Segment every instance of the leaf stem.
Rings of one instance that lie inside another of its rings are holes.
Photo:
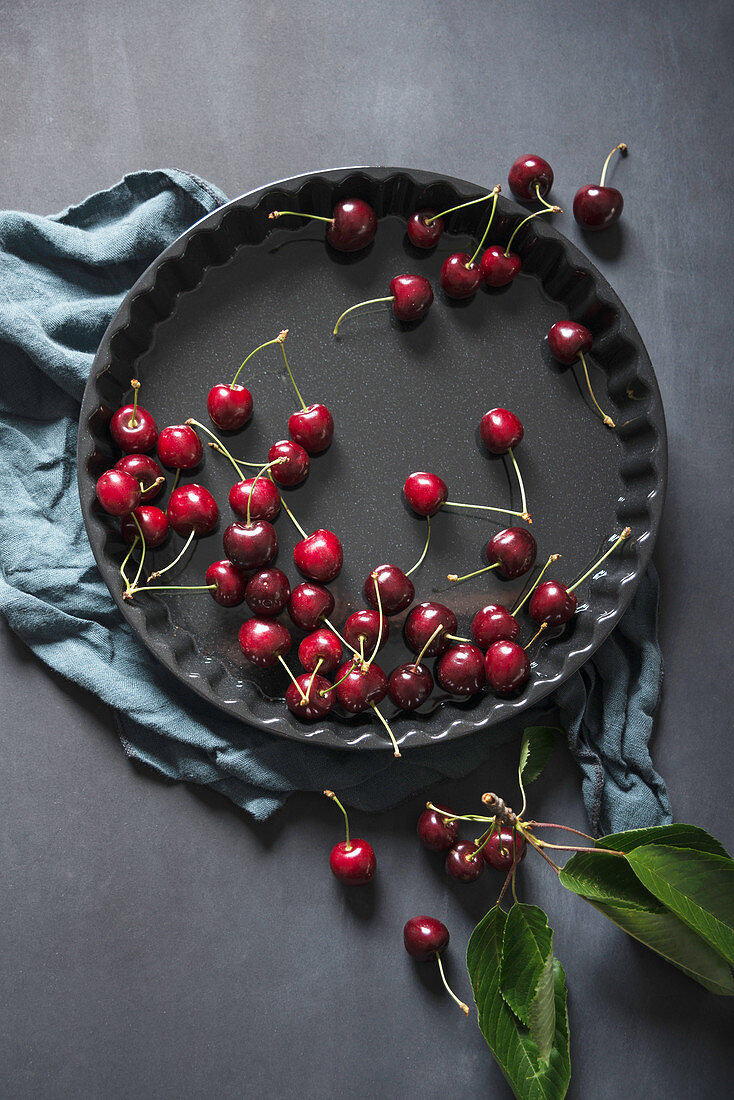
[[[590,835],[568,826],[554,823],[538,822],[533,820],[525,822],[528,827],[539,827],[557,829],[570,832],[580,836],[593,842],[595,838]]]

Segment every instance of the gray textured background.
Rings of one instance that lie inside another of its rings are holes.
[[[734,848],[731,752],[732,377],[730,360],[732,9],[722,0],[701,3],[459,2],[277,3],[101,0],[1,0],[1,206],[50,213],[138,167],[181,166],[213,180],[230,195],[303,170],[353,163],[403,163],[503,185],[513,156],[535,150],[552,160],[556,195],[568,208],[577,185],[595,180],[607,149],[624,139],[632,152],[611,174],[627,200],[620,230],[585,240],[570,216],[557,224],[598,262],[630,310],[650,351],[662,389],[670,435],[670,490],[656,557],[663,584],[661,618],[666,680],[653,751],[680,820],[697,821]],[[401,950],[400,931],[406,917],[426,910],[446,920],[453,934],[447,967],[460,992],[469,994],[460,959],[471,928],[493,897],[494,879],[466,888],[445,880],[439,861],[418,849],[413,832],[421,798],[375,820],[355,818],[355,831],[373,839],[381,866],[373,888],[345,896],[329,875],[328,851],[341,832],[332,807],[313,797],[296,796],[272,824],[258,828],[217,797],[153,780],[130,767],[117,747],[110,712],[47,671],[0,625],[2,744],[0,963],[2,979],[0,1093],[4,1098],[128,1097],[457,1098],[510,1095],[479,1034],[442,994],[432,969],[418,969]],[[523,869],[523,895],[546,904],[569,980],[575,1098],[711,1098],[729,1094],[732,1004],[713,998],[553,885],[546,868],[529,859]],[[566,752],[559,752],[534,795],[536,815],[584,826],[577,774]],[[488,787],[512,792],[516,747],[508,746],[466,782],[442,785],[435,797],[466,806]]]

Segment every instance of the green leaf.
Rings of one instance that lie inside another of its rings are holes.
[[[595,841],[595,847],[629,852],[640,846],[652,844],[661,844],[706,852],[728,858],[729,854],[719,841],[704,830],[695,826],[682,823],[634,830],[605,836]]]
[[[537,726],[526,728],[523,733],[520,752],[519,773],[520,782],[530,783],[537,779],[542,772],[555,746],[555,736],[559,731],[556,727]]]
[[[548,1066],[555,1033],[555,1005],[554,966],[555,960],[551,951],[547,958],[539,978],[533,999],[529,1011],[529,1026],[531,1035],[537,1046],[540,1059]]]
[[[696,933],[702,937],[732,965],[734,965],[734,860],[705,852],[653,844],[636,848],[626,856],[633,870],[644,886]]]
[[[552,953],[553,933],[548,926],[547,915],[538,907],[522,903],[517,903],[512,906],[507,916],[504,930],[500,968],[500,986],[503,997],[516,1015],[525,1025],[529,1025],[529,1012],[538,987],[538,983],[548,958]]]
[[[565,976],[558,960],[553,959],[553,977],[555,1032],[547,1063],[543,1061],[540,1050],[528,1029],[519,1021],[504,999],[500,987],[502,949],[507,915],[495,905],[474,930],[467,949],[467,965],[477,1006],[479,1027],[513,1092],[519,1100],[561,1100],[566,1094],[570,1080],[569,1040]],[[538,1000],[537,1013],[541,1011],[542,995]]]
[[[665,911],[665,906],[643,886],[625,859],[590,849],[589,851],[574,855],[561,870],[559,880],[564,887],[588,900],[609,903],[621,908],[633,908],[655,912]]]

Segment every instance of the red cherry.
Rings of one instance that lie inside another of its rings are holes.
[[[495,408],[484,414],[480,423],[480,435],[483,445],[493,454],[500,455],[517,446],[523,438],[524,431],[522,423],[516,415],[507,409]]]
[[[158,437],[157,446],[158,457],[165,466],[176,469],[192,469],[202,461],[203,449],[200,438],[191,426],[187,424],[169,426],[163,429]]]
[[[207,408],[210,418],[216,426],[223,430],[232,431],[240,428],[251,419],[253,408],[253,399],[249,390],[242,385],[219,383],[210,389],[207,399]]]
[[[305,581],[293,588],[288,604],[288,612],[295,625],[303,630],[312,631],[320,627],[323,622],[334,610],[335,602],[333,594],[321,584]]]
[[[291,642],[290,635],[286,627],[274,619],[266,619],[252,618],[243,623],[239,631],[238,638],[241,649],[246,659],[255,666],[266,668],[271,667],[289,651]]]
[[[318,665],[320,673],[327,675],[338,667],[342,659],[342,643],[333,632],[326,628],[320,628],[315,630],[302,640],[299,646],[298,653],[299,660],[306,672],[314,672]]]
[[[279,459],[285,459],[285,461],[273,467],[271,471],[273,479],[280,485],[288,487],[299,484],[304,481],[308,474],[310,466],[310,461],[307,453],[300,444],[291,440],[283,440],[277,442],[270,447],[268,454],[268,461],[272,463]]]
[[[291,682],[286,692],[286,703],[291,712],[300,719],[306,721],[315,721],[327,715],[334,706],[334,693],[329,690],[332,686],[326,678],[318,674],[314,676],[308,673],[296,678],[295,683]]]
[[[460,643],[448,649],[439,659],[436,666],[436,677],[441,687],[452,694],[462,696],[469,696],[475,694],[481,690],[485,682],[484,655],[475,645]]]
[[[449,932],[445,925],[437,919],[426,916],[418,916],[407,921],[404,927],[404,943],[406,951],[414,958],[420,961],[428,961],[449,944]]]
[[[388,682],[384,671],[374,663],[365,668],[356,668],[350,661],[337,668],[333,678],[338,685],[335,689],[337,700],[344,709],[352,713],[361,713],[369,706],[378,704],[386,695]]]
[[[155,460],[145,454],[132,453],[124,456],[115,463],[115,469],[122,470],[134,477],[141,487],[141,500],[143,496],[146,503],[152,501],[163,491],[164,481],[158,481],[164,477],[162,469]]]
[[[295,412],[290,416],[288,424],[291,437],[298,444],[309,454],[319,453],[327,449],[332,442],[334,430],[334,423],[332,415],[328,408],[322,404],[315,404]]]
[[[449,647],[452,641],[446,635],[455,635],[458,623],[456,616],[451,609],[438,603],[427,601],[416,606],[407,616],[404,627],[404,635],[408,647],[417,654],[423,653],[426,658],[441,656]],[[430,643],[427,649],[423,649],[438,627],[443,628]]]
[[[378,224],[375,212],[368,203],[360,199],[348,199],[340,202],[334,207],[332,223],[326,233],[326,240],[337,250],[347,252],[359,250],[370,244],[376,235]]]
[[[434,684],[433,674],[426,665],[409,662],[396,667],[390,675],[388,683],[388,690],[391,700],[400,708],[406,710],[414,710],[423,705],[431,695]]]
[[[425,249],[430,249],[434,247],[444,232],[444,220],[437,215],[436,211],[429,209],[414,212],[408,220],[407,225],[408,238],[414,246]],[[429,225],[425,224],[427,219],[433,219]]]
[[[435,808],[425,809],[419,817],[417,827],[417,834],[423,846],[432,851],[446,851],[452,847],[458,838],[459,830],[459,823],[453,815],[452,809],[444,805],[436,804]],[[444,811],[443,814],[437,811]]]
[[[379,615],[376,610],[359,610],[348,617],[343,629],[343,635],[348,644],[360,652],[360,639],[362,643],[362,650],[367,658],[370,655],[379,641],[378,649],[382,648],[387,642],[389,635],[389,624],[386,618]]]
[[[492,644],[485,655],[485,671],[488,684],[496,692],[500,694],[512,694],[524,685],[530,674],[530,661],[524,649],[511,640],[501,640]]]
[[[113,440],[121,450],[127,453],[142,453],[152,450],[156,443],[158,432],[156,421],[150,413],[140,405],[134,406],[130,404],[119,408],[111,418],[109,429]]]
[[[226,528],[223,537],[224,550],[229,560],[244,570],[252,570],[264,568],[275,558],[277,551],[277,535],[273,526],[268,521],[258,520],[249,524],[233,523]]]
[[[485,861],[494,868],[506,872],[525,858],[527,851],[527,843],[524,837],[515,830],[507,828],[502,828],[499,834],[494,832],[482,850]]]
[[[260,617],[268,617],[280,614],[286,607],[290,594],[290,586],[287,576],[279,568],[270,568],[256,571],[246,584],[245,599],[253,614]]]
[[[179,535],[188,536],[193,531],[198,538],[209,533],[217,523],[219,513],[216,502],[210,492],[203,486],[194,483],[186,485],[179,486],[171,493],[167,509],[168,520],[173,528]]]
[[[430,281],[421,275],[403,274],[393,278],[390,283],[390,292],[393,297],[392,309],[395,316],[399,321],[410,322],[420,319],[427,312],[434,300],[434,296]]]
[[[101,475],[97,482],[96,489],[97,497],[101,506],[107,513],[117,516],[127,515],[138,506],[141,494],[140,486],[134,477],[122,470],[110,469]]]
[[[211,590],[212,597],[220,606],[229,607],[239,605],[244,599],[247,580],[246,574],[237,566],[228,560],[224,559],[213,563],[206,569],[205,580],[206,585],[216,584],[216,588]]]
[[[128,544],[132,544],[139,536],[139,532],[132,515],[136,517],[144,536],[146,549],[153,549],[164,543],[169,531],[169,522],[165,514],[158,507],[150,505],[140,505],[130,514],[124,516],[121,522],[121,535]]]
[[[481,853],[477,854],[478,847],[475,843],[468,841],[458,841],[447,853],[445,863],[445,869],[448,874],[459,882],[468,883],[476,881],[482,873],[484,868],[484,862]]]
[[[553,580],[549,580],[538,585],[531,595],[528,609],[531,619],[540,624],[545,622],[552,627],[563,625],[573,617],[577,609],[577,599],[574,593],[569,591],[562,583]]]
[[[415,591],[413,584],[409,577],[395,565],[383,564],[372,571],[365,582],[363,590],[365,600],[373,609],[378,607],[376,584],[379,586],[380,604],[385,615],[395,615],[406,609],[413,602]]]
[[[535,561],[537,550],[537,544],[532,534],[526,528],[512,527],[498,531],[486,545],[486,557],[490,565],[497,563],[497,574],[507,580],[518,578],[530,570]]]
[[[505,286],[512,282],[521,269],[521,261],[519,255],[511,251],[507,256],[504,246],[498,245],[493,245],[488,247],[481,258],[480,265],[481,274],[486,285],[497,288]]]
[[[540,156],[533,154],[529,154],[517,158],[511,166],[508,177],[510,189],[517,198],[523,201],[532,201],[540,197],[545,197],[552,187],[554,176],[551,166]]]
[[[459,300],[471,297],[478,289],[482,280],[482,273],[480,264],[472,260],[468,253],[460,252],[451,255],[444,262],[441,269],[440,278],[441,285],[444,291],[450,298]]]
[[[627,155],[627,146],[623,142],[614,148],[606,159],[599,186],[589,185],[580,188],[576,193],[573,204],[573,212],[576,220],[585,230],[596,231],[608,228],[618,220],[622,212],[624,203],[622,194],[615,188],[604,185],[608,164],[614,153],[619,150],[623,157]]]
[[[424,516],[433,516],[438,512],[448,498],[448,489],[444,480],[432,473],[420,471],[410,474],[405,482],[403,492],[410,507],[418,514]]]
[[[488,649],[495,641],[502,640],[516,641],[521,629],[519,623],[513,614],[502,605],[494,604],[489,604],[476,613],[471,625],[471,635],[477,645],[484,649]]]
[[[578,357],[591,349],[593,342],[593,336],[589,329],[579,323],[568,320],[562,320],[552,325],[547,336],[549,350],[556,360],[566,365],[572,364]]]
[[[333,847],[330,857],[330,868],[337,879],[345,885],[365,885],[373,878],[376,868],[376,858],[372,846],[366,841],[359,838],[354,838],[348,842],[340,842]]]
[[[343,552],[340,540],[333,532],[325,529],[318,529],[309,536],[296,543],[293,552],[293,559],[296,566],[303,575],[312,580],[324,583],[333,580],[339,573],[343,564]]]
[[[250,516],[251,521],[261,519],[271,521],[278,515],[281,505],[281,498],[278,490],[269,478],[261,477],[257,479],[253,477],[235,483],[229,491],[229,503],[232,510],[240,519],[247,520],[248,503],[251,495]]]

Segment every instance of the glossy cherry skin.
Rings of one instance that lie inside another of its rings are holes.
[[[135,423],[132,425],[133,404],[120,407],[111,418],[109,429],[113,440],[122,451],[128,454],[135,453],[142,453],[152,450],[155,446],[158,435],[158,430],[156,422],[152,415],[139,404],[135,410]]]
[[[208,489],[195,483],[179,486],[171,493],[167,509],[168,521],[178,534],[186,537],[193,531],[198,538],[209,533],[217,523],[219,513],[216,502]]]
[[[426,314],[434,300],[434,294],[429,280],[420,275],[405,274],[392,278],[390,284],[390,293],[393,297],[392,309],[395,316],[400,321],[409,322],[417,320]]]
[[[485,683],[484,654],[478,647],[467,643],[459,643],[448,649],[439,659],[436,666],[436,677],[441,687],[452,694],[460,696],[468,696],[478,693]]]
[[[589,329],[579,323],[568,320],[562,320],[552,325],[547,336],[549,350],[555,359],[566,365],[570,365],[578,359],[580,353],[586,353],[592,348],[593,336]]]
[[[513,252],[506,254],[502,245],[492,245],[487,248],[482,257],[480,263],[481,274],[487,286],[497,288],[505,286],[512,282],[521,269],[521,261],[519,255]]]
[[[283,440],[277,442],[270,447],[268,454],[268,461],[273,462],[278,459],[285,459],[285,461],[273,467],[270,472],[274,481],[283,486],[289,487],[299,484],[304,481],[308,474],[310,466],[309,456],[304,448],[298,443],[291,440]]]
[[[486,556],[489,564],[499,563],[495,572],[504,579],[514,579],[523,575],[532,568],[536,558],[537,546],[534,536],[525,528],[513,527],[498,531],[486,545]]]
[[[337,669],[334,675],[334,681],[338,682],[342,677],[346,677],[335,689],[337,700],[344,709],[352,713],[361,713],[369,706],[378,704],[387,694],[388,680],[383,670],[373,662],[366,670],[354,667],[351,663],[345,663]],[[347,669],[351,669],[347,677]]]
[[[416,606],[407,616],[404,626],[404,634],[407,646],[418,655],[438,626],[442,626],[444,630],[435,637],[424,654],[425,658],[440,656],[451,646],[451,641],[445,634],[455,634],[457,629],[457,618],[453,611],[444,605],[429,600]]]
[[[387,642],[389,635],[389,625],[385,616],[381,617],[377,611],[364,609],[356,612],[349,616],[344,625],[343,634],[346,641],[356,650],[360,651],[360,638],[365,656],[369,657],[379,640],[378,650],[382,648]]]
[[[253,614],[260,617],[268,617],[280,614],[286,607],[290,594],[290,586],[287,576],[278,568],[268,568],[254,573],[247,582],[245,594],[245,599]]]
[[[123,456],[115,465],[115,469],[122,470],[134,477],[141,487],[141,498],[147,503],[156,498],[163,490],[165,482],[156,483],[158,479],[164,476],[161,467],[149,455],[136,453]]]
[[[447,853],[445,863],[446,872],[459,882],[468,883],[476,881],[483,872],[485,864],[481,853],[476,855],[477,845],[470,841],[458,841]]]
[[[541,197],[545,197],[552,187],[554,176],[551,166],[540,156],[533,154],[529,154],[517,158],[511,166],[508,177],[508,183],[513,194],[522,201],[532,201],[537,199],[536,188],[536,183]]]
[[[511,448],[515,448],[522,440],[524,433],[523,425],[517,416],[509,410],[500,407],[490,410],[484,414],[480,422],[480,439],[489,452],[496,455],[504,454]]]
[[[366,885],[374,876],[376,869],[376,857],[372,846],[366,841],[360,838],[352,838],[348,844],[345,840],[335,845],[330,855],[330,868],[337,879],[345,885]]]
[[[309,454],[316,454],[322,452],[328,448],[332,441],[334,432],[334,423],[332,415],[328,408],[322,404],[309,405],[306,409],[295,411],[289,418],[288,427],[291,438]]]
[[[341,201],[333,208],[332,223],[326,231],[326,240],[337,250],[347,252],[356,251],[367,246],[375,237],[378,226],[376,214],[372,207],[363,200],[355,198]]]
[[[327,675],[339,666],[342,660],[342,644],[338,637],[329,629],[323,627],[313,631],[299,644],[298,655],[299,661],[306,672],[313,672],[318,667],[321,675]]]
[[[286,703],[291,712],[300,719],[306,721],[315,721],[327,715],[335,705],[334,692],[328,690],[331,686],[330,682],[324,677],[318,674],[312,678],[309,673],[297,677],[296,681],[301,691],[291,682],[286,692]],[[303,702],[303,695],[307,696],[307,702]]]
[[[394,669],[390,675],[388,683],[388,690],[391,700],[399,707],[404,710],[415,710],[425,703],[432,693],[434,685],[433,674],[428,666],[421,664],[416,665],[412,662],[407,662]]]
[[[223,536],[223,544],[226,555],[233,563],[245,570],[254,570],[266,567],[275,558],[277,551],[277,535],[273,526],[266,520],[256,520],[247,525],[243,523],[232,523],[226,529]]]
[[[321,584],[305,581],[293,588],[288,604],[288,612],[295,625],[304,631],[312,631],[320,627],[324,619],[331,615],[334,609],[335,601],[333,594]]]
[[[281,499],[279,491],[270,479],[266,477],[257,478],[249,478],[234,484],[231,488],[229,494],[229,503],[232,510],[239,518],[246,521],[248,505],[251,495],[250,520],[262,519],[272,521],[279,513],[281,506]]]
[[[117,516],[127,515],[138,506],[141,494],[140,486],[134,477],[124,471],[113,468],[103,473],[97,481],[96,490],[97,497],[101,506],[107,513]]]
[[[478,289],[482,281],[482,275],[481,266],[476,261],[472,262],[469,253],[459,252],[448,257],[441,266],[440,279],[442,288],[448,297],[459,300],[471,297]]]
[[[247,581],[246,573],[226,558],[210,564],[206,571],[205,580],[206,585],[215,584],[217,588],[210,591],[211,597],[220,605],[226,607],[238,606],[244,600]]]
[[[414,246],[425,249],[431,249],[437,244],[444,231],[444,222],[442,218],[436,216],[437,212],[430,209],[424,209],[413,213],[407,221],[407,234],[409,239]],[[434,219],[429,225],[425,225],[428,218]]]
[[[191,426],[186,424],[169,426],[162,430],[157,440],[157,451],[159,460],[167,467],[177,469],[191,469],[197,466],[201,461],[203,453],[203,448],[200,438]]]
[[[253,665],[264,668],[272,667],[278,660],[278,656],[283,656],[289,651],[291,642],[290,635],[286,627],[274,619],[252,618],[243,623],[239,631],[238,638],[241,649],[246,659]]]
[[[207,397],[207,410],[212,421],[219,429],[230,431],[239,429],[250,420],[253,410],[253,399],[249,390],[244,386],[237,384],[226,384],[220,383],[211,388]]]
[[[472,622],[470,632],[477,645],[486,650],[496,641],[503,640],[515,641],[520,634],[520,624],[513,614],[503,605],[488,604],[477,612]]]
[[[454,818],[448,818],[435,810],[426,808],[418,818],[417,834],[423,846],[432,851],[446,851],[452,847],[458,839],[459,831],[459,822]],[[453,811],[448,806],[437,804],[437,808],[451,815]]]
[[[384,564],[377,567],[370,575],[365,582],[363,592],[365,600],[375,610],[378,606],[376,589],[379,585],[380,600],[383,614],[390,616],[397,614],[406,609],[413,601],[415,594],[414,585],[408,576],[395,565]]]
[[[448,489],[446,484],[439,476],[429,472],[420,471],[410,474],[406,479],[403,490],[407,503],[418,514],[424,516],[433,516],[441,509],[448,497]]]
[[[526,682],[530,674],[530,661],[525,650],[516,643],[508,640],[501,640],[492,644],[485,655],[485,670],[487,682],[496,693],[503,695],[509,695],[519,690]]]
[[[325,529],[318,529],[309,536],[296,544],[293,551],[293,559],[296,566],[303,575],[312,580],[323,583],[333,580],[339,573],[343,564],[343,552],[341,542],[333,532]]]
[[[615,188],[596,185],[586,185],[577,191],[573,201],[573,212],[576,222],[588,231],[597,231],[605,229],[614,224],[620,218],[623,208],[623,195]]]
[[[121,523],[121,535],[128,544],[132,544],[140,535],[133,516],[137,519],[144,536],[146,549],[153,549],[161,545],[169,534],[169,522],[165,514],[156,506],[144,504],[137,507],[134,512],[123,517]]]
[[[428,961],[447,946],[449,942],[449,932],[445,925],[435,918],[427,916],[417,916],[407,921],[404,927],[404,945],[407,952],[418,961]]]
[[[562,583],[552,580],[548,580],[537,586],[530,599],[528,610],[531,618],[539,624],[546,623],[552,627],[563,625],[573,617],[577,609],[577,599],[574,593],[569,591]]]
[[[525,858],[527,850],[527,841],[516,831],[503,826],[498,835],[495,831],[482,850],[485,861],[495,869],[506,872]]]

